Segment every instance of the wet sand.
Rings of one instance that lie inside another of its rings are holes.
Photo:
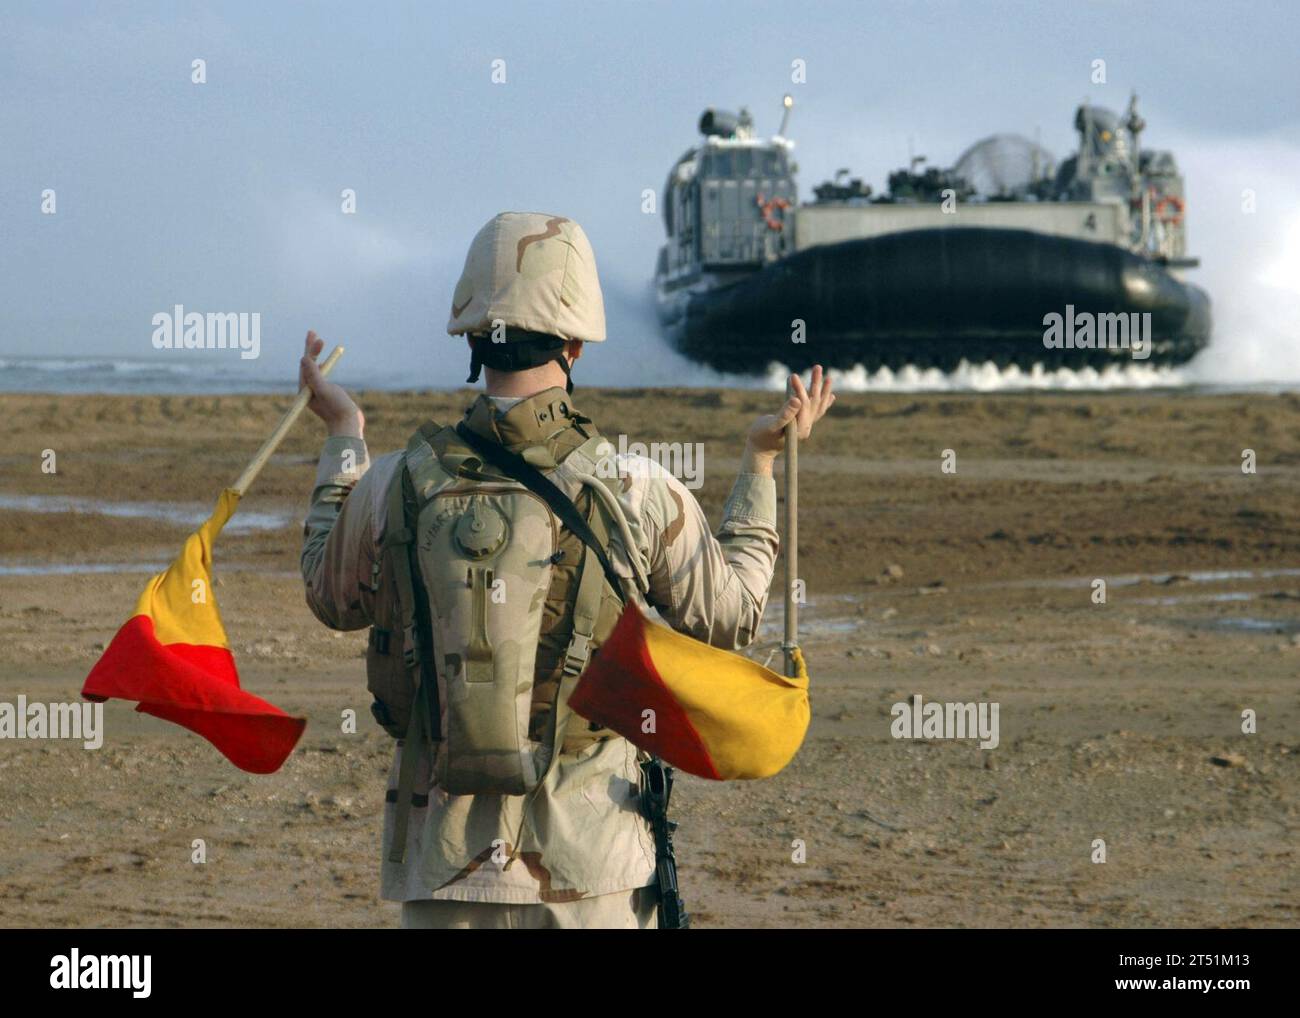
[[[1296,848],[1300,811],[1300,398],[1149,393],[1008,395],[844,395],[801,457],[801,560],[809,596],[803,635],[813,677],[813,722],[800,756],[774,780],[727,786],[684,777],[675,794],[683,893],[698,926],[1281,926],[1300,922]],[[217,596],[245,686],[311,721],[301,745],[277,775],[243,775],[197,736],[110,702],[105,747],[92,753],[66,742],[0,741],[0,924],[17,925],[393,926],[397,907],[378,900],[379,828],[389,741],[368,719],[360,634],[330,634],[307,611],[297,576],[299,531],[320,440],[314,421],[301,424],[240,510],[258,525],[228,530],[216,548]],[[193,520],[237,474],[288,403],[287,398],[1,396],[13,434],[0,463],[0,700],[68,700],[133,605],[151,567],[169,561]],[[773,402],[761,392],[611,390],[579,395],[605,434],[649,441],[704,443],[704,507],[716,521],[749,419]],[[1001,744],[893,739],[890,707],[919,693],[927,701],[997,701]],[[453,419],[470,399],[461,394],[363,394],[372,452],[396,448],[422,418]],[[780,633],[777,605],[755,653],[765,657]],[[359,734],[339,730],[345,709],[359,715]],[[195,838],[207,842],[207,864],[190,863]],[[1093,579],[1107,579],[1107,603],[1093,604]],[[44,449],[56,451],[58,473],[41,473]],[[1258,716],[1258,734],[1240,732],[1245,709]],[[1241,472],[1243,449],[1255,450],[1257,473]],[[1105,839],[1107,862],[1092,863],[1094,839]],[[956,453],[956,473],[941,471],[944,449]]]

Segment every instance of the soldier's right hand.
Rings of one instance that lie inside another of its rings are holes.
[[[327,380],[321,373],[316,361],[324,346],[324,341],[320,339],[314,331],[309,331],[306,338],[304,355],[300,362],[300,385],[312,389],[313,396],[307,407],[324,421],[331,436],[338,435],[361,438],[364,430],[364,417],[360,409],[342,387]]]

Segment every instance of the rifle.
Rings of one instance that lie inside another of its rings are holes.
[[[642,762],[641,803],[643,813],[650,822],[655,843],[656,859],[656,879],[660,897],[658,912],[658,929],[689,929],[689,916],[678,893],[677,869],[672,836],[678,825],[667,817],[673,781],[673,769],[655,756]]]

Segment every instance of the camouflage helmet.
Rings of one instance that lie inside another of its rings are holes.
[[[491,333],[495,323],[503,323],[509,332],[538,333],[563,339],[596,342],[606,339],[603,301],[593,250],[581,226],[568,218],[542,213],[502,212],[493,218],[475,236],[467,255],[462,274],[453,294],[447,330],[450,335]]]

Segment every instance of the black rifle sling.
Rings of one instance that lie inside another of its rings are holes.
[[[572,500],[552,482],[522,457],[499,444],[475,433],[462,423],[456,424],[456,430],[461,439],[484,460],[543,499],[567,529],[578,537],[596,556],[612,589],[624,604],[626,599],[618,574],[614,570],[606,552]]]

